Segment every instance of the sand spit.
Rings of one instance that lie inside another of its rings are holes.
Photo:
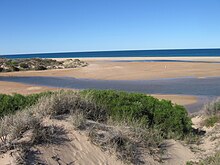
[[[93,60],[95,61],[90,61],[88,67],[69,69],[56,70],[36,71],[28,71],[5,73],[1,73],[1,76],[53,76],[70,77],[91,79],[104,80],[147,80],[165,78],[195,77],[201,78],[208,77],[215,77],[220,76],[220,63],[201,63],[179,62],[121,62],[103,61]]]

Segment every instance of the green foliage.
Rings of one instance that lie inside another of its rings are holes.
[[[212,116],[208,118],[204,121],[204,125],[207,127],[213,127],[215,124],[216,123],[220,121],[220,117],[218,116]]]
[[[44,66],[42,65],[37,65],[35,69],[36,70],[46,70],[48,69]]]
[[[33,58],[21,59],[14,59],[0,58],[0,66],[3,66],[0,68],[0,72],[11,72],[15,71],[32,70],[42,70],[53,69],[70,68],[83,67],[89,65],[86,62],[78,60],[79,59],[74,60],[70,59],[62,61],[58,61],[50,59]]]
[[[142,127],[160,130],[162,136],[167,138],[172,137],[183,137],[190,133],[192,128],[191,125],[192,125],[191,120],[188,116],[187,112],[184,107],[171,103],[170,101],[162,100],[161,101],[153,97],[143,94],[122,92],[118,91],[108,90],[85,90],[80,92],[80,96],[84,98],[89,102],[101,108],[106,115],[114,121],[120,122],[133,123],[138,123]],[[0,94],[0,117],[5,115],[25,108],[34,104],[43,96],[51,95],[56,92],[48,92],[44,93],[36,94],[25,96],[19,94],[9,95]],[[69,93],[67,99],[65,96],[65,100],[69,100],[71,93]],[[92,111],[92,105],[88,110]]]
[[[141,123],[145,127],[155,128],[161,130],[164,137],[173,136],[182,136],[190,132],[192,127],[190,126],[192,125],[191,120],[188,116],[187,112],[184,107],[174,104],[169,101],[163,100],[159,100],[150,96],[143,94],[122,92],[111,90],[85,90],[81,92],[82,96],[94,102],[99,106],[103,106],[107,111],[108,116],[117,121],[121,121],[132,122],[137,121]]]
[[[27,69],[29,68],[29,65],[26,63],[20,63],[20,65],[18,65],[22,68]]]
[[[0,117],[4,116],[4,115],[13,113],[19,110],[21,110],[36,103],[40,97],[47,95],[49,95],[53,92],[43,92],[45,93],[33,94],[26,96],[24,96],[19,94],[9,95],[4,94],[0,94]]]
[[[187,161],[186,164],[187,165],[193,165],[195,164],[191,161]]]

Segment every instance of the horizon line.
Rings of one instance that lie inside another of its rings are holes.
[[[27,55],[48,54],[52,54],[69,53],[94,53],[98,52],[96,53],[103,52],[118,52],[135,51],[164,51],[169,50],[167,51],[178,50],[211,50],[220,49],[220,47],[216,47],[214,48],[164,48],[158,49],[160,48],[156,49],[128,49],[116,50],[118,49],[112,50],[94,50],[78,51],[67,51],[51,52],[38,52],[22,53],[6,54],[0,54],[0,56],[5,56],[22,55]]]

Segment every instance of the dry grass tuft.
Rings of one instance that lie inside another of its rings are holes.
[[[115,153],[117,157],[127,163],[140,164],[141,164],[142,160],[143,152],[144,151],[146,155],[146,151],[147,152],[153,155],[155,155],[159,153],[159,146],[162,142],[162,138],[156,132],[139,128],[124,126],[122,125],[114,126],[102,124],[95,122],[91,121],[87,121],[87,126],[91,125],[90,126],[88,134],[90,141],[96,145],[100,146],[103,150],[108,151],[112,152],[110,153]]]
[[[209,127],[213,127],[217,124],[215,123],[219,123],[220,121],[220,97],[216,99],[205,105],[204,106],[204,114],[205,118],[202,124],[204,126]]]
[[[97,106],[93,103],[81,97],[78,92],[66,91],[59,91],[58,93],[54,93],[53,95],[42,98],[39,101],[35,106],[31,107],[36,113],[36,115],[40,116],[42,118],[46,116],[48,116],[53,117],[58,115],[69,114],[69,113],[74,114],[79,112],[83,115],[88,119],[94,120],[97,121],[104,121],[107,119],[107,115],[105,110]]]
[[[29,130],[34,130],[39,129],[40,124],[40,120],[32,115],[30,111],[20,111],[16,113],[16,114],[3,117],[0,121],[0,136],[1,141],[0,145],[1,151],[7,150],[8,148],[10,149],[15,144],[14,140],[15,141],[21,138],[24,133]]]
[[[204,106],[204,111],[206,115],[211,116],[216,115],[220,115],[220,97],[212,101]]]
[[[50,143],[55,143],[60,142],[65,140],[64,138],[61,140],[55,140],[59,134],[65,134],[64,130],[55,126],[44,126],[42,121],[43,120],[34,116],[32,112],[28,110],[23,110],[25,111],[20,111],[13,115],[6,116],[1,119],[0,122],[0,152],[6,152],[12,149],[20,148],[21,146],[25,147],[26,146],[31,146],[35,144]]]
[[[86,119],[84,115],[82,114],[84,113],[77,112],[76,113],[71,115],[69,119],[70,119],[70,121],[76,128],[81,130],[86,129]]]

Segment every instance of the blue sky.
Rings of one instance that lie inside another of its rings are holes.
[[[185,48],[220,48],[220,0],[0,0],[0,54],[30,53],[39,52],[87,51],[102,50],[158,49]]]

